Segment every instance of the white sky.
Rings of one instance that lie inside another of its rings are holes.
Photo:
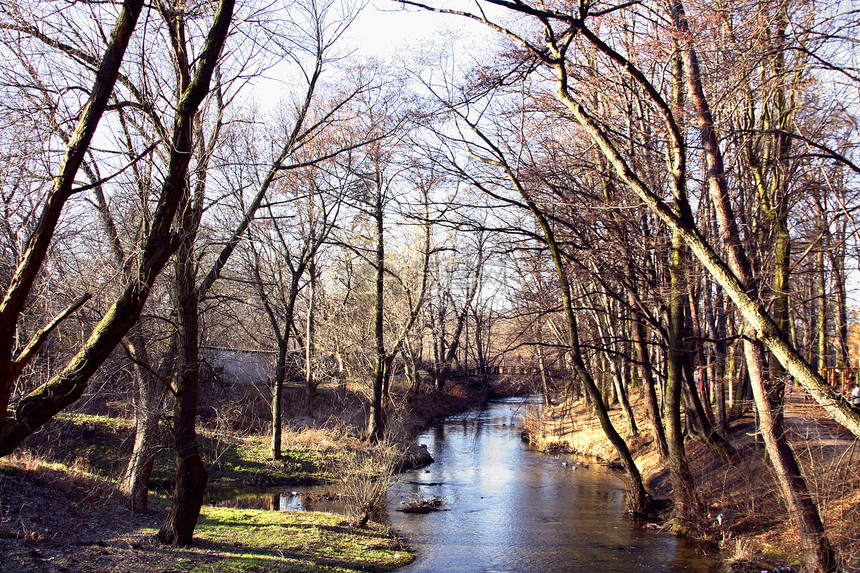
[[[338,54],[341,65],[359,64],[371,59],[390,63],[393,70],[405,68],[428,79],[424,74],[459,76],[477,65],[491,65],[495,48],[503,41],[498,33],[475,21],[454,15],[440,14],[405,6],[394,0],[369,0],[344,34],[337,42],[331,55]],[[271,67],[253,81],[254,87],[239,98],[253,102],[263,111],[270,111],[285,96],[290,100],[289,89],[303,84],[302,77],[292,61],[286,60]],[[457,0],[428,1],[430,5],[465,4]],[[331,68],[323,73],[323,81],[332,81],[333,76]],[[467,4],[459,9],[470,9],[474,4]],[[345,4],[362,0],[344,0]]]
[[[371,0],[347,32],[345,40],[356,47],[360,56],[377,58],[381,60],[409,59],[413,54],[431,58],[455,55],[459,66],[468,66],[467,61],[482,60],[491,52],[487,49],[498,41],[498,34],[476,22],[461,17],[434,13],[404,6],[393,0]]]

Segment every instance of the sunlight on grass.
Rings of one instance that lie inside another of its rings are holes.
[[[408,563],[414,558],[385,527],[374,524],[364,531],[349,527],[341,517],[332,514],[309,512],[280,512],[210,507],[204,507],[197,531],[197,547],[202,552],[222,557],[221,561],[198,566],[194,571],[236,572],[249,571],[387,571]]]

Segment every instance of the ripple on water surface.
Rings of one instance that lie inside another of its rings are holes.
[[[442,497],[446,511],[415,515],[389,511],[392,525],[404,533],[419,557],[403,571],[548,572],[560,571],[623,572],[689,571],[699,573],[716,571],[714,561],[702,557],[694,544],[672,537],[653,533],[624,516],[624,485],[613,472],[596,464],[580,467],[573,458],[540,454],[527,448],[520,438],[520,417],[529,400],[518,398],[490,403],[486,408],[449,418],[421,435],[418,442],[426,445],[436,461],[426,468],[404,474],[399,484],[391,491],[388,509],[392,510],[417,497]]]

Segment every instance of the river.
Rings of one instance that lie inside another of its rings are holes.
[[[654,531],[624,515],[625,484],[616,473],[604,467],[568,456],[552,456],[533,451],[520,438],[522,413],[529,399],[512,398],[489,403],[486,407],[448,418],[422,434],[417,441],[426,445],[436,461],[428,467],[404,473],[389,495],[390,524],[405,535],[417,553],[417,559],[401,571],[426,572],[616,572],[716,571],[715,561],[704,557],[693,543]],[[417,497],[442,497],[445,510],[424,515],[393,511]]]
[[[712,573],[718,569],[715,560],[702,555],[701,548],[688,541],[664,534],[624,515],[625,487],[621,475],[603,466],[573,456],[544,454],[529,448],[521,439],[523,411],[533,398],[508,398],[443,420],[419,436],[418,443],[426,445],[436,461],[425,468],[402,473],[389,492],[387,504],[388,523],[403,534],[417,554],[415,562],[398,571],[418,573],[465,572],[514,572],[523,573],[578,572],[601,573],[676,572]],[[336,485],[325,486],[291,487],[292,491],[248,492],[210,492],[210,502],[234,506],[289,510],[342,511],[343,507],[336,492]],[[418,498],[442,498],[442,510],[425,514],[407,514],[396,510]]]

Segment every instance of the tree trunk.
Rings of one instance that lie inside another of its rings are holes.
[[[733,371],[737,371],[737,376],[736,380],[732,386],[733,390],[732,403],[732,418],[735,419],[742,417],[746,411],[750,409],[751,405],[752,397],[749,372],[743,353],[743,343],[740,342],[734,346],[732,359]]]
[[[555,235],[546,217],[508,166],[502,162],[507,176],[532,213],[541,229],[552,259],[561,290],[563,308],[569,339],[569,348],[575,374],[583,386],[591,402],[602,429],[619,456],[630,481],[630,497],[627,504],[632,513],[642,515],[648,512],[649,500],[641,475],[624,440],[613,426],[599,389],[587,368],[583,357],[579,339],[578,326],[572,303],[570,282],[565,271],[563,256],[555,240]],[[503,154],[484,135],[475,129],[477,135],[503,160]]]
[[[580,103],[573,98],[567,86],[567,74],[563,66],[556,65],[555,70],[558,76],[558,97],[569,109],[573,117],[599,147],[616,172],[659,218],[671,228],[680,232],[684,240],[706,269],[732,299],[745,321],[754,328],[759,338],[812,397],[832,418],[854,434],[860,437],[860,412],[855,412],[846,400],[829,389],[821,378],[789,343],[770,317],[762,303],[751,296],[737,276],[721,258],[696,227],[683,220],[631,170],[608,137]],[[726,218],[731,227],[723,230],[723,240],[728,248],[730,264],[736,263],[738,249],[742,248],[738,238],[736,221]],[[719,151],[713,132],[713,125],[711,121],[700,129],[706,139],[714,141],[706,146],[706,158]],[[709,173],[720,174],[709,178],[709,184],[718,187],[725,184],[723,171],[720,164],[709,169]],[[727,194],[716,199],[725,202],[725,206],[730,210]],[[717,207],[718,218],[723,209]]]
[[[271,442],[270,446],[272,458],[276,460],[281,459],[282,455],[282,401],[283,387],[286,377],[287,368],[286,364],[288,351],[288,344],[289,326],[283,330],[287,337],[280,338],[279,345],[275,379],[272,385],[272,396],[270,405],[272,424],[272,429]]]
[[[817,307],[816,358],[815,363],[819,372],[827,365],[827,357],[828,353],[827,344],[828,318],[827,284],[824,251],[826,245],[824,235],[822,237],[822,243],[818,250],[816,255],[817,265]],[[818,222],[823,233],[824,225],[824,214],[822,209],[818,214],[819,218]]]
[[[786,339],[784,331],[767,314],[762,305],[751,298],[755,291],[755,285],[750,265],[741,244],[727,188],[721,151],[716,136],[714,122],[703,89],[696,53],[692,46],[691,34],[681,0],[672,0],[672,19],[685,44],[683,54],[687,71],[688,88],[697,112],[708,171],[709,190],[729,253],[730,266],[735,275],[715,276],[716,280],[734,278],[737,284],[726,290],[739,307],[746,320],[754,325],[758,334],[785,367],[800,375],[801,382],[822,394],[821,381]],[[765,368],[766,359],[764,349],[759,341],[752,339],[757,334],[749,327],[746,331],[745,350],[752,388],[761,423],[762,433],[786,502],[800,533],[806,564],[810,571],[831,571],[835,569],[835,557],[826,535],[817,510],[782,430],[782,418],[778,407],[772,400],[781,398],[781,393],[769,382]],[[859,420],[855,420],[856,429],[860,431]],[[776,391],[779,395],[775,397],[769,392]]]
[[[273,383],[273,392],[271,404],[272,426],[271,451],[273,459],[280,459],[282,455],[282,427],[283,423],[282,408],[283,387],[290,369],[289,356],[290,335],[294,322],[294,311],[298,290],[298,282],[300,277],[294,273],[291,284],[284,316],[284,320],[281,333],[278,337],[278,354],[275,379]]]
[[[200,105],[210,89],[210,83],[232,20],[234,0],[221,0],[211,27],[193,79],[185,77],[189,84],[183,85],[177,108],[174,130],[174,144],[165,184],[180,189],[183,208],[177,215],[176,225],[183,234],[175,259],[176,310],[178,323],[176,336],[177,366],[173,380],[174,408],[173,434],[177,467],[174,491],[170,513],[156,537],[163,543],[175,546],[187,546],[191,544],[202,504],[208,477],[199,452],[195,428],[199,385],[199,352],[198,291],[195,286],[195,261],[193,246],[202,212],[204,173],[192,198],[187,175],[193,148],[192,127]],[[176,22],[171,24],[179,27],[174,32],[178,38],[184,36],[183,24],[177,14]]]
[[[316,266],[312,259],[308,264],[309,280],[308,305],[306,310],[305,347],[305,371],[306,393],[306,401],[305,408],[308,415],[313,419],[313,408],[317,382],[314,377],[313,366],[314,355],[313,354],[315,333],[314,320],[314,311],[316,284]]]
[[[692,418],[695,426],[711,451],[727,464],[736,456],[737,452],[731,444],[717,432],[710,420],[699,397],[699,393],[695,381],[692,360],[692,350],[689,344],[685,342],[682,364],[686,389],[686,397],[688,404],[688,420]],[[685,321],[685,335],[691,335],[691,325]],[[689,310],[689,306],[685,307]]]
[[[837,236],[836,241],[839,246],[828,250],[828,257],[831,263],[832,282],[836,293],[835,329],[836,337],[837,360],[836,365],[840,367],[850,367],[850,353],[848,349],[848,334],[847,301],[845,286],[844,238]],[[840,234],[845,235],[843,230]]]
[[[173,379],[173,392],[175,397],[173,427],[176,464],[175,484],[170,513],[157,536],[162,543],[177,546],[189,546],[192,542],[194,532],[202,504],[208,477],[200,455],[195,429],[199,382],[198,303],[194,280],[194,265],[192,250],[194,232],[183,237],[183,243],[176,255],[177,311],[179,323],[177,335],[177,372]]]
[[[688,281],[688,312],[689,323],[685,326],[688,333],[695,342],[690,344],[688,361],[691,372],[690,376],[694,382],[698,382],[698,394],[709,424],[714,425],[714,415],[711,403],[711,381],[709,376],[708,357],[702,341],[704,332],[702,326],[704,322],[699,314],[699,307],[697,298]],[[694,356],[698,358],[698,369],[693,359]],[[695,372],[699,373],[698,381],[695,380]]]
[[[548,375],[546,369],[546,364],[540,325],[538,325],[538,344],[537,349],[539,373],[542,391],[544,395],[544,402],[547,406],[551,405],[550,387]]]
[[[630,435],[634,436],[638,434],[638,429],[634,415],[630,405],[624,381],[624,369],[618,367],[614,360],[609,360],[612,372],[613,386],[626,421]]]
[[[79,113],[75,129],[66,145],[65,153],[53,179],[53,187],[43,202],[44,207],[29,238],[26,249],[16,267],[0,306],[0,429],[3,433],[1,455],[11,452],[20,440],[17,436],[26,430],[25,436],[40,426],[44,420],[34,426],[22,428],[6,415],[9,401],[18,372],[13,354],[18,320],[42,266],[64,207],[71,196],[76,174],[83,162],[101,118],[111,97],[123,58],[143,6],[142,0],[126,0],[118,16],[102,59],[99,64],[88,100]],[[45,410],[48,419],[54,415],[52,405]],[[17,426],[8,431],[4,426],[7,423]],[[121,337],[112,340],[114,347]]]
[[[827,537],[816,506],[812,499],[807,485],[786,437],[781,416],[774,398],[773,389],[767,382],[767,375],[765,371],[767,361],[764,347],[759,341],[747,340],[744,344],[753,392],[758,408],[759,429],[769,455],[769,460],[774,468],[782,495],[788,507],[788,511],[798,530],[807,571],[816,572],[833,572],[837,570],[835,553]]]
[[[43,263],[65,204],[71,196],[76,174],[83,162],[98,125],[112,94],[123,58],[143,6],[142,0],[126,0],[117,18],[108,44],[98,68],[88,100],[80,111],[77,123],[67,145],[49,194],[44,201],[44,207],[29,238],[26,249],[16,267],[0,306],[0,433],[0,455],[11,453],[21,440],[71,402],[66,400],[46,402],[38,395],[31,394],[32,400],[41,402],[42,406],[28,409],[27,415],[33,419],[23,425],[17,423],[17,415],[9,416],[7,412],[12,391],[19,372],[13,356],[18,320]],[[100,353],[101,357],[91,356],[88,361],[104,362],[108,354]],[[74,394],[73,402],[80,396],[77,383],[70,389]],[[80,351],[73,360],[79,368]],[[121,338],[111,339],[114,348]],[[20,402],[14,410],[22,410]],[[86,378],[80,382],[86,386]]]
[[[706,282],[706,298],[708,330],[714,342],[713,363],[712,376],[714,400],[716,408],[716,430],[722,433],[726,432],[728,425],[728,420],[726,406],[726,378],[727,346],[726,341],[727,335],[725,309],[723,302],[722,289],[716,285],[716,294],[712,299],[710,295],[712,288],[712,284],[709,278]]]
[[[130,507],[133,512],[144,513],[148,512],[148,502],[149,482],[154,462],[156,439],[156,432],[163,402],[166,392],[166,384],[151,370],[148,354],[143,337],[139,332],[132,332],[127,336],[129,351],[135,362],[135,401],[134,405],[135,423],[135,438],[131,455],[120,483],[120,492],[129,498]]]
[[[608,364],[608,368],[601,369],[610,376],[612,389],[615,397],[622,410],[630,435],[634,436],[638,434],[638,429],[635,418],[628,399],[625,382],[625,370],[623,366],[619,367],[618,362],[604,352],[603,359]],[[614,324],[604,325],[601,317],[597,312],[593,313],[596,326],[601,337],[605,339],[616,352],[618,343],[609,341],[623,338],[623,334],[617,333],[616,328],[621,328],[621,325]],[[614,316],[613,302],[604,294],[602,302],[605,308]],[[625,352],[618,352],[619,356]],[[542,355],[539,348],[539,357]]]
[[[647,412],[655,435],[655,443],[661,460],[667,459],[669,454],[667,442],[659,406],[650,355],[647,348],[645,329],[640,316],[634,307],[632,314],[634,343],[636,349]]]
[[[664,410],[665,427],[669,456],[669,465],[675,503],[673,512],[676,518],[683,520],[692,520],[701,513],[701,504],[696,493],[694,480],[686,458],[681,417],[681,400],[683,385],[683,364],[685,349],[683,340],[686,281],[684,274],[686,267],[686,249],[678,233],[673,233],[670,265],[669,338],[669,351]]]
[[[385,432],[384,407],[383,398],[386,355],[384,336],[384,261],[385,257],[383,215],[383,208],[381,198],[378,198],[375,211],[376,233],[375,274],[374,329],[375,352],[376,356],[371,401],[368,424],[368,437],[371,443],[378,443],[383,441]]]

